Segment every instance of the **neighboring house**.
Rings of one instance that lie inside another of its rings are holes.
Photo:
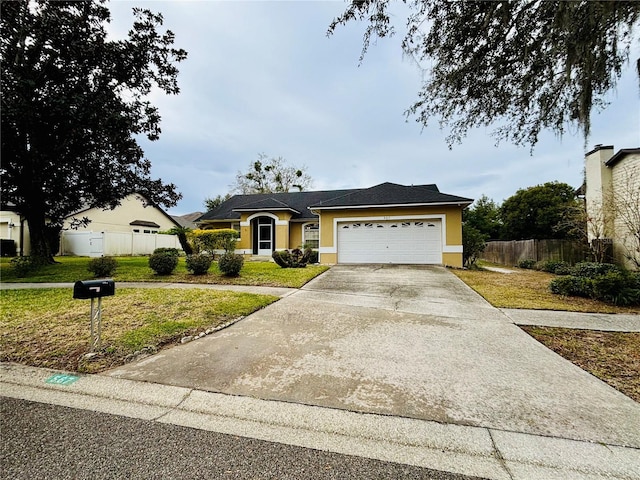
[[[103,255],[124,255],[152,253],[154,248],[166,246],[180,248],[178,238],[173,235],[156,235],[161,231],[165,231],[179,225],[174,219],[160,208],[148,202],[141,195],[133,194],[124,198],[119,206],[112,210],[99,208],[89,208],[81,210],[67,217],[64,221],[61,242],[61,254],[98,256]],[[4,210],[0,211],[0,238],[16,241],[18,255],[30,255],[30,241],[28,225],[24,218],[10,206],[5,205]],[[77,226],[77,221],[87,217],[91,222],[85,226]]]
[[[30,251],[30,240],[29,231],[27,223],[22,216],[9,205],[5,205],[3,210],[0,211],[0,238],[4,240],[11,240],[15,242],[16,252],[19,255],[29,255]],[[3,250],[2,255],[8,255]]]
[[[233,196],[215,209],[204,214],[197,223],[203,228],[233,228],[241,232],[236,252],[246,255],[270,256],[274,250],[290,249],[306,246],[319,250],[319,261],[324,264],[353,263],[440,264],[462,267],[462,210],[472,203],[472,199],[441,193],[436,185],[407,186],[390,183],[384,183],[370,188],[360,189],[239,195]]]
[[[65,219],[61,239],[61,255],[95,256],[108,255],[138,255],[151,254],[157,248],[162,247],[181,248],[176,235],[159,235],[159,233],[181,225],[163,210],[139,194],[131,194],[121,200],[121,204],[112,210],[97,207],[89,208],[76,212]],[[86,217],[91,221],[87,225],[77,226],[78,221]]]
[[[203,214],[203,212],[194,212],[179,216],[173,216],[171,217],[183,227],[193,229],[197,228],[196,222]]]
[[[637,269],[640,265],[640,148],[622,149],[614,154],[614,147],[598,145],[585,155],[585,186],[584,190],[588,221],[588,235],[590,243],[595,239],[611,239],[613,243],[613,252],[615,261],[629,268]]]
[[[63,225],[63,230],[78,231],[88,231],[99,232],[103,231],[116,232],[126,232],[156,234],[160,231],[166,231],[180,224],[159,207],[151,203],[140,194],[131,194],[121,200],[121,204],[112,210],[96,207],[84,209],[74,213],[66,218]],[[86,217],[91,221],[87,225],[74,228],[74,219],[81,219]]]

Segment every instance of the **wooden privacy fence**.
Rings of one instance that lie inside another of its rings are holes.
[[[490,262],[504,265],[515,266],[522,260],[528,260],[541,261],[554,260],[563,261],[573,264],[583,261],[587,258],[587,248],[580,242],[567,240],[549,239],[542,240],[530,239],[531,240],[511,241],[491,241],[486,244],[486,248],[479,258]]]

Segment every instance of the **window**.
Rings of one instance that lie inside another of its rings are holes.
[[[303,225],[303,245],[310,248],[315,249],[319,248],[319,224],[317,223]]]
[[[133,229],[133,232],[136,233],[140,233],[140,229]]]
[[[231,224],[231,228],[234,230],[238,232],[238,241],[240,238],[241,231],[240,222],[232,222]]]

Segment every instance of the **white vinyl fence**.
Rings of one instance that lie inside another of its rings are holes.
[[[88,256],[90,257],[113,256],[146,255],[152,254],[155,249],[163,247],[181,249],[178,237],[174,235],[125,232],[76,232],[64,231],[61,235],[60,255]]]

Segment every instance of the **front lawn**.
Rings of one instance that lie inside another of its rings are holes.
[[[299,269],[283,269],[271,262],[245,262],[243,267],[238,277],[226,277],[219,272],[216,261],[212,265],[208,274],[198,276],[187,273],[184,256],[180,258],[177,268],[172,275],[164,276],[158,276],[148,267],[148,257],[117,257],[118,267],[112,278],[117,282],[159,282],[182,283],[227,284],[285,287],[299,288],[318,275],[327,270],[328,266],[314,265]],[[22,278],[16,277],[7,257],[0,259],[0,278],[2,282],[69,283],[79,280],[87,280],[93,277],[87,269],[87,265],[90,259],[86,257],[55,257],[59,264],[45,266],[30,276]]]
[[[90,350],[90,300],[73,300],[71,289],[65,288],[0,291],[0,360],[70,371],[95,372],[123,364],[127,356],[143,349],[153,352],[167,344],[176,344],[183,336],[196,334],[219,326],[251,313],[275,301],[279,297],[224,291],[197,289],[146,289],[118,288],[116,296],[103,298],[102,331],[102,348],[97,357],[89,361],[80,359]]]
[[[486,270],[450,270],[457,276],[494,306],[500,308],[532,309],[541,310],[558,310],[580,312],[607,313],[640,313],[640,307],[620,307],[595,300],[578,297],[565,297],[551,293],[548,287],[551,280],[557,276],[549,273],[533,270],[514,268],[508,268],[515,273],[502,273]]]
[[[563,357],[587,371],[636,401],[640,403],[640,333],[616,332],[608,332],[532,326],[520,327],[537,340]]]

